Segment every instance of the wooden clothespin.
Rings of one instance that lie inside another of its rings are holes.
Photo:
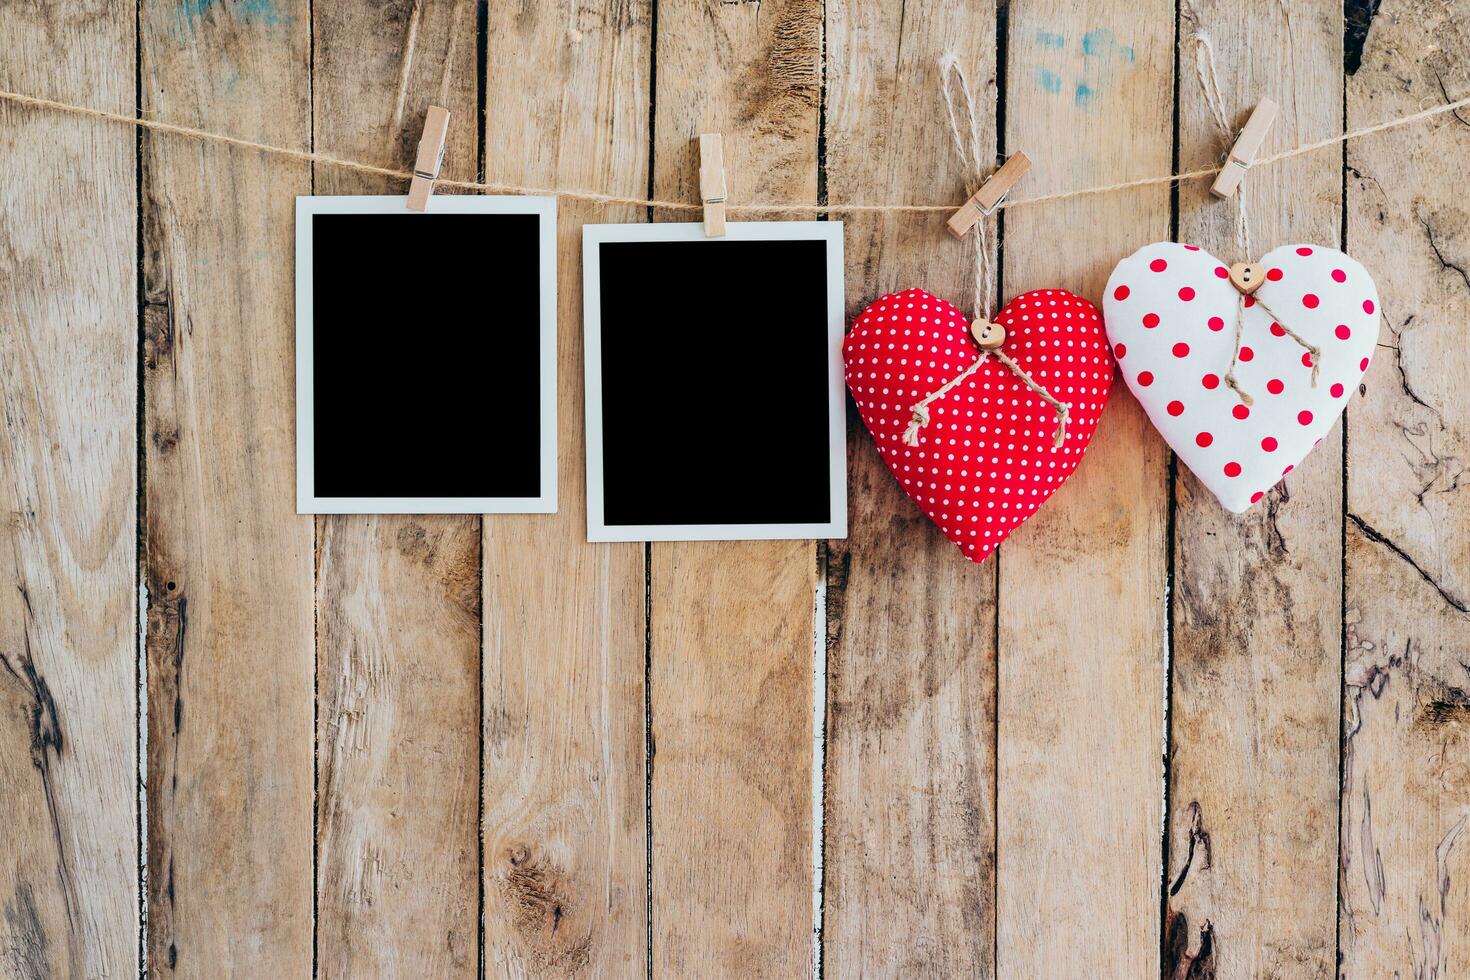
[[[1022,152],[1016,152],[1010,156],[948,220],[947,227],[954,237],[963,238],[981,217],[990,215],[998,204],[1003,200],[1010,189],[1030,167],[1029,158]]]
[[[1211,192],[1216,198],[1227,199],[1235,194],[1249,167],[1260,150],[1278,112],[1278,106],[1272,100],[1263,98],[1257,105],[1239,134],[1222,169],[1211,188]]]
[[[704,228],[706,237],[722,237],[726,235],[725,210],[727,191],[726,178],[723,161],[722,136],[718,133],[708,133],[699,135],[700,161],[700,194],[703,207]]]
[[[423,131],[417,149],[417,154],[406,206],[410,210],[425,211],[433,189],[434,182],[439,176],[446,145],[450,113],[446,108],[431,104],[427,110]]]

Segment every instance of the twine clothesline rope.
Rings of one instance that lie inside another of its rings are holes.
[[[414,175],[408,170],[377,166],[313,151],[302,151],[167,122],[107,111],[7,90],[0,90],[0,102],[111,122],[153,132],[169,134],[292,159],[301,162],[325,165],[365,174],[407,180]],[[440,187],[497,193],[549,195],[601,204],[697,211],[702,205],[685,201],[615,195],[593,191],[442,178],[435,182]],[[1407,126],[1470,106],[1470,96],[1439,104],[1419,112],[1348,131],[1256,159],[1252,167],[1263,166],[1392,129]],[[913,213],[952,212],[959,206],[953,202],[933,204],[853,203],[726,204],[727,211],[754,214],[799,211],[822,214],[878,212]],[[1219,166],[1023,198],[1009,198],[996,206],[998,210],[1212,177],[1221,172]]]

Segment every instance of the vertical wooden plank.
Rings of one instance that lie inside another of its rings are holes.
[[[825,975],[992,976],[994,967],[995,757],[994,589],[996,563],[971,564],[911,502],[887,471],[856,414],[850,416],[850,537],[830,544],[827,598],[828,676],[823,927]],[[937,59],[952,50],[978,93],[987,148],[995,148],[996,29],[992,10],[874,0],[835,0],[828,5],[827,188],[832,200],[914,202],[963,197],[966,176],[950,140],[938,85]],[[968,308],[974,275],[973,242],[954,242],[939,215],[853,215],[847,219],[848,319],[880,295],[919,285]]]
[[[317,960],[319,976],[415,974],[470,978],[477,973],[479,922],[479,772],[480,520],[469,516],[342,515],[317,518]],[[443,172],[456,176],[474,175],[478,162],[477,65],[474,5],[467,1],[428,5],[410,0],[379,5],[319,1],[312,6],[314,146],[333,156],[411,169],[426,106],[446,103],[453,114]],[[319,166],[313,178],[316,194],[404,193],[404,184]],[[403,279],[406,289],[425,258],[405,255]]]
[[[1221,976],[1321,977],[1334,968],[1341,599],[1342,439],[1334,431],[1265,500],[1242,515],[1230,514],[1184,466],[1177,469],[1168,856],[1165,976],[1193,958],[1210,961]],[[1341,130],[1342,4],[1332,0],[1269,9],[1243,0],[1193,3],[1180,19],[1180,169],[1191,170],[1219,163],[1222,142],[1196,74],[1192,30],[1206,30],[1215,48],[1220,90],[1234,125],[1241,125],[1258,99],[1269,96],[1281,106],[1268,146],[1289,147]],[[1246,186],[1254,255],[1240,255],[1235,236],[1236,203],[1214,200],[1204,180],[1180,188],[1179,241],[1199,245],[1226,262],[1254,260],[1277,246],[1301,241],[1337,246],[1341,227],[1341,155],[1327,151],[1251,170]]]
[[[0,458],[0,555],[0,833],[0,973],[17,977],[125,975],[135,970],[138,956],[136,737],[136,176],[133,134],[125,128],[4,105],[0,110],[0,166],[6,174],[0,196]],[[0,14],[0,84],[6,88],[127,114],[133,112],[135,36],[132,6],[118,3],[87,10],[55,5],[7,6]]]
[[[148,591],[148,915],[150,968],[156,973],[302,976],[312,969],[313,540],[311,519],[294,514],[293,381],[293,195],[310,192],[308,167],[265,155],[169,137],[143,136],[146,580]],[[309,146],[309,7],[300,0],[231,5],[145,0],[140,8],[143,115],[265,142],[301,148]]]
[[[1119,387],[1081,466],[1066,486],[999,550],[997,973],[1002,976],[1141,976],[1158,974],[1159,898],[1167,453],[1136,403]],[[1174,4],[1151,0],[1131,4],[1050,2],[1011,6],[1007,48],[1006,147],[1033,155],[1026,191],[1037,194],[1170,172]],[[1169,237],[1169,192],[1158,186],[1006,211],[1003,278],[1007,295],[1050,286],[1069,289],[1096,302],[1114,263],[1140,244]]]
[[[647,970],[645,718],[646,596],[644,548],[637,544],[589,544],[586,539],[580,228],[584,222],[641,220],[643,209],[600,207],[564,198],[559,204],[559,513],[486,518],[484,537],[484,888],[485,974],[493,976],[635,976]],[[485,166],[489,180],[600,190],[637,197],[647,190],[651,4],[646,0],[605,7],[564,1],[519,7],[493,3],[488,10]]]
[[[477,518],[383,517],[323,518],[320,529],[319,634],[317,953],[319,975],[329,977],[423,974],[439,977],[474,977],[477,971],[479,908],[479,670],[480,538]]]
[[[1347,150],[1347,243],[1375,278],[1383,300],[1384,323],[1377,355],[1348,419],[1347,609],[1339,929],[1342,976],[1470,976],[1470,773],[1464,764],[1470,741],[1470,501],[1464,461],[1470,457],[1470,404],[1463,381],[1470,372],[1464,324],[1470,319],[1470,232],[1466,228],[1462,170],[1470,145],[1470,114],[1463,112],[1353,143]],[[1372,23],[1360,70],[1347,81],[1348,124],[1360,127],[1470,94],[1470,38],[1464,30],[1464,7],[1441,0],[1386,2]]]
[[[651,771],[653,972],[657,976],[753,975],[794,976],[810,970],[812,902],[812,717],[816,550],[812,542],[656,543],[651,548],[649,693],[654,754]],[[680,0],[658,6],[653,185],[657,197],[697,201],[697,134],[722,131],[731,202],[815,200],[823,13],[821,0],[795,0],[715,5]],[[690,221],[688,212],[660,217]]]

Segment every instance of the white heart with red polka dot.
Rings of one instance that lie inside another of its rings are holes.
[[[1379,301],[1375,283],[1359,263],[1337,250],[1310,245],[1289,245],[1272,250],[1258,264],[1267,270],[1266,279],[1252,296],[1243,297],[1231,282],[1226,264],[1195,246],[1155,242],[1120,262],[1111,275],[1103,301],[1106,330],[1124,380],[1179,459],[1233,512],[1245,511],[1291,471],[1331,429],[1367,369],[1379,335]]]

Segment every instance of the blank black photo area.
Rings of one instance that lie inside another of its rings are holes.
[[[832,520],[830,403],[832,359],[829,325],[827,241],[818,240],[612,241],[599,243],[603,521],[604,525],[756,525],[823,524]]]
[[[541,494],[539,214],[370,214],[319,213],[312,215],[312,405],[297,407],[314,413],[313,495],[320,498],[528,498]]]

